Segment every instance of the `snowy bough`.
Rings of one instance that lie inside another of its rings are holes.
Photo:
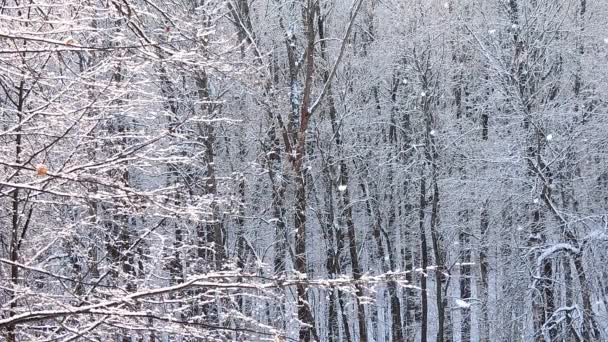
[[[191,336],[207,340],[241,338],[248,340],[277,335],[254,320],[243,307],[247,296],[268,297],[260,285],[248,282],[231,264],[232,257],[223,249],[227,238],[223,222],[234,207],[228,196],[235,182],[233,177],[220,177],[214,162],[214,127],[234,122],[221,115],[224,72],[239,73],[230,57],[237,52],[237,45],[223,42],[231,36],[223,31],[221,19],[225,3],[195,4],[162,8],[150,3],[111,1],[103,3],[48,1],[2,8],[0,26],[0,57],[2,61],[2,127],[0,131],[0,194],[2,227],[0,231],[0,335],[7,341],[130,340],[135,337],[151,341],[176,336]]]

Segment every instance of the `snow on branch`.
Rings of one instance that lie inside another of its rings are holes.
[[[541,266],[543,262],[547,259],[553,254],[563,251],[568,252],[572,254],[580,254],[580,249],[575,247],[570,244],[566,243],[559,243],[544,249],[542,253],[538,256],[537,261],[537,266]]]

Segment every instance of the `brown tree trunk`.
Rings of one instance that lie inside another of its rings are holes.
[[[312,1],[308,0],[304,12],[306,32],[306,49],[305,56],[306,74],[300,107],[299,128],[296,135],[295,151],[292,164],[294,173],[295,193],[295,217],[294,221],[296,230],[295,243],[295,269],[303,279],[296,287],[297,295],[298,318],[300,322],[299,340],[303,342],[318,340],[311,308],[307,298],[307,287],[305,279],[308,272],[306,249],[306,215],[307,208],[306,191],[306,182],[304,166],[307,131],[311,114],[310,110],[314,64],[314,49],[316,32],[314,28],[315,6]]]

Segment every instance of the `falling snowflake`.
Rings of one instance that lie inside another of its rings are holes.
[[[338,190],[341,192],[344,192],[347,188],[347,186],[343,184],[341,184],[338,186]]]
[[[471,304],[461,299],[456,299],[455,302],[457,307],[464,309],[467,309],[471,307]]]

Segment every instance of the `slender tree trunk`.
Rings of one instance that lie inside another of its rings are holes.
[[[421,298],[421,329],[420,333],[421,337],[421,342],[427,342],[428,324],[428,297],[427,286],[428,264],[428,257],[426,235],[425,212],[427,204],[426,197],[426,181],[422,173],[420,184],[420,203],[419,212],[420,240],[421,262],[420,290]]]
[[[320,148],[322,159],[322,164],[323,186],[325,190],[323,193],[323,204],[319,199],[318,193],[315,190],[315,196],[317,208],[325,207],[322,212],[317,213],[319,222],[327,248],[326,255],[326,269],[329,279],[335,279],[340,276],[341,270],[340,256],[343,245],[343,238],[340,226],[335,226],[333,188],[332,173],[331,166],[333,163],[331,156],[326,156]],[[328,304],[327,338],[329,342],[338,342],[340,334],[338,308],[338,297],[341,297],[341,291],[335,287],[331,287],[325,291]]]
[[[205,148],[205,158],[207,175],[206,176],[206,192],[212,196],[210,205],[211,211],[211,215],[206,233],[207,241],[211,243],[213,247],[213,258],[216,270],[222,270],[226,255],[224,245],[224,230],[217,200],[218,194],[216,175],[215,156],[215,134],[213,125],[208,123],[198,123],[199,134]],[[203,70],[196,75],[196,84],[198,88],[198,96],[203,106],[202,110],[212,119],[216,115],[214,106],[205,104],[210,101],[209,80],[206,72]]]
[[[397,284],[390,278],[387,284],[389,292],[391,307],[391,333],[393,341],[399,341],[403,340],[403,321],[402,316],[401,303],[398,294]],[[395,186],[394,181],[393,163],[389,163],[387,172],[387,182],[390,190],[389,190],[387,195],[388,211],[388,230],[392,231],[396,230],[395,225],[396,216],[395,209],[395,199],[393,195]],[[395,272],[397,268],[394,254],[396,251],[392,246],[392,241],[394,237],[389,236],[387,232],[383,229],[383,233],[386,241],[390,270]],[[394,126],[390,125],[388,132],[388,139],[391,145],[395,144],[396,136]],[[389,162],[393,159],[391,151],[389,149],[388,158]]]
[[[488,202],[487,199],[483,206],[480,216],[480,238],[479,261],[479,275],[477,285],[477,291],[481,305],[480,310],[479,328],[480,334],[480,342],[490,342],[489,319],[488,321],[489,316],[488,312],[489,308],[489,289],[488,274],[489,270],[488,253],[488,233],[489,223]]]
[[[444,252],[441,243],[441,237],[438,230],[439,220],[439,207],[438,166],[438,154],[434,136],[435,134],[435,118],[432,112],[431,106],[433,99],[430,86],[431,86],[432,75],[428,65],[422,66],[418,61],[418,67],[423,90],[425,94],[421,100],[421,111],[423,116],[425,128],[424,135],[425,148],[424,152],[426,165],[430,169],[432,193],[431,198],[431,212],[430,223],[431,237],[435,266],[436,303],[438,312],[437,317],[438,324],[437,337],[437,342],[443,342],[445,337],[445,319],[446,303],[443,297],[443,285],[447,281],[443,273],[448,271],[444,264]]]
[[[365,309],[361,299],[364,295],[363,289],[363,285],[359,283],[362,273],[358,258],[356,233],[352,211],[352,205],[350,201],[350,196],[348,186],[342,193],[342,212],[345,218],[347,229],[347,234],[349,242],[349,254],[351,262],[352,276],[356,283],[355,288],[355,298],[357,309],[357,315],[359,331],[359,341],[363,342],[367,341],[367,329]],[[345,162],[341,160],[340,167],[340,180],[343,185],[349,184],[348,181],[348,173]]]
[[[9,252],[9,258],[12,263],[10,267],[10,276],[12,288],[9,293],[8,297],[11,302],[8,314],[9,318],[15,315],[15,309],[19,306],[15,298],[20,276],[18,267],[15,263],[19,263],[19,249],[21,242],[21,238],[23,234],[20,229],[20,191],[18,187],[12,190],[11,203],[11,228]],[[25,81],[21,80],[19,86],[16,112],[17,118],[17,127],[15,130],[15,163],[20,165],[22,150],[22,128],[23,112],[25,97]],[[16,342],[15,328],[12,324],[7,327],[7,342]]]
[[[577,253],[574,257],[573,261],[575,270],[577,274],[581,288],[583,304],[583,315],[582,338],[586,341],[590,341],[601,338],[600,333],[596,323],[590,297],[591,290],[589,286],[582,259],[582,253]],[[579,99],[581,99],[580,93],[583,85],[581,79],[582,69],[580,60],[585,53],[585,49],[583,41],[585,26],[585,18],[587,10],[587,0],[579,0],[579,4],[577,14],[578,27],[580,35],[577,39],[577,50],[579,57],[577,63],[578,69],[575,75],[574,85],[573,89],[576,102],[574,109],[575,113],[582,112],[582,122],[584,123],[588,118],[588,114],[585,109],[585,104],[581,105]],[[573,233],[568,233],[570,242],[578,246],[578,242]]]
[[[461,252],[459,272],[460,294],[460,299],[468,304],[471,299],[471,280],[472,276],[471,271],[471,256],[469,232],[469,213],[468,208],[460,212],[462,225],[459,234],[459,244]],[[460,307],[461,319],[461,341],[471,341],[472,336],[471,335],[471,309],[467,307]]]
[[[439,210],[439,190],[435,179],[433,182],[432,208],[431,219],[431,234],[435,263],[436,301],[438,313],[438,321],[437,342],[443,342],[445,337],[445,316],[446,304],[443,297],[443,285],[445,282],[445,277],[443,272],[447,271],[444,265],[444,259],[438,230],[437,230]]]

